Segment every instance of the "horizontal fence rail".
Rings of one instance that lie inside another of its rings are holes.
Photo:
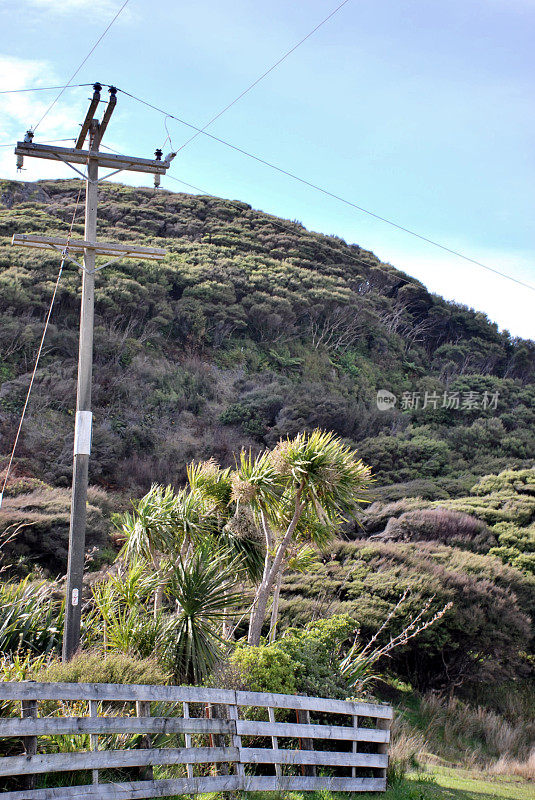
[[[228,791],[310,791],[319,789],[352,792],[385,790],[392,709],[389,705],[300,696],[180,686],[39,683],[29,681],[0,683],[0,800],[81,800],[86,797],[110,800],[158,797]]]

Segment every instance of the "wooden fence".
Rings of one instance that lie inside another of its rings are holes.
[[[163,797],[219,791],[311,790],[322,789],[352,792],[385,790],[392,707],[383,705],[311,697],[180,686],[38,683],[0,682],[0,753],[0,777],[0,800],[74,800],[89,798],[105,800]]]

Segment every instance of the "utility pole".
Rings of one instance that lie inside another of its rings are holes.
[[[102,86],[96,82],[93,96],[74,148],[63,148],[34,144],[32,131],[27,132],[24,142],[18,142],[15,150],[17,166],[21,167],[25,156],[56,160],[66,163],[86,181],[86,190],[84,241],[71,240],[67,249],[63,240],[37,235],[14,235],[12,241],[15,245],[56,250],[82,269],[82,280],[77,395],[67,576],[65,621],[62,653],[64,662],[70,660],[79,647],[80,635],[82,587],[85,555],[88,475],[92,425],[91,396],[93,349],[95,274],[107,265],[125,257],[161,260],[166,252],[161,249],[97,242],[97,219],[98,183],[123,170],[153,173],[156,188],[175,154],[169,154],[165,161],[161,161],[161,151],[157,151],[155,161],[120,155],[104,154],[99,151],[101,141],[117,102],[116,89],[110,86],[110,96],[101,123],[94,116],[98,108]],[[96,266],[97,255],[113,256],[106,263]],[[112,172],[99,179],[98,175],[99,167],[112,168]],[[73,163],[87,165],[87,175],[75,167]],[[83,264],[74,258],[72,253],[83,253]],[[89,134],[89,150],[82,149]]]

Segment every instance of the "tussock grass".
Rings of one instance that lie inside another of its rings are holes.
[[[527,696],[527,691],[511,689],[508,693],[507,708],[494,709],[480,705],[473,706],[457,698],[446,700],[434,694],[427,694],[420,700],[416,717],[411,720],[424,739],[428,753],[420,755],[420,760],[432,760],[431,754],[450,763],[480,770],[497,775],[517,775],[527,779],[532,778],[535,765],[535,722]]]
[[[423,734],[411,727],[401,715],[395,715],[391,730],[391,743],[389,749],[388,783],[394,785],[400,782],[408,772],[418,769],[427,748],[427,744]]]
[[[516,776],[528,781],[535,781],[535,746],[525,760],[512,759],[506,756],[502,757],[489,769],[489,773],[493,775],[499,775]]]

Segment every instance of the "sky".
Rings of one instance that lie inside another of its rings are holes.
[[[350,0],[321,28],[209,128],[211,133],[380,215],[535,287],[535,159],[533,141],[535,117],[535,0]],[[75,78],[74,83],[111,83],[201,128],[206,123],[329,14],[341,0],[272,0],[268,5],[248,0],[131,1]],[[481,311],[514,336],[535,338],[535,292],[464,261],[292,180],[202,135],[179,153],[161,187],[173,191],[193,191],[176,180],[199,186],[205,193],[243,201],[259,209],[358,244],[423,282],[433,292]],[[0,90],[65,84],[122,4],[123,0],[4,0],[0,5]],[[104,142],[122,153],[150,158],[166,139],[165,117],[121,93]],[[17,141],[40,118],[58,92],[42,91],[0,96],[0,145]],[[91,88],[69,88],[36,130],[35,141],[75,137],[86,111]],[[73,175],[66,166],[26,158],[24,172],[17,174],[11,147],[0,147],[0,177],[29,181]],[[167,118],[173,150],[190,138],[192,130]],[[151,176],[124,172],[117,180],[134,185],[152,185]]]

